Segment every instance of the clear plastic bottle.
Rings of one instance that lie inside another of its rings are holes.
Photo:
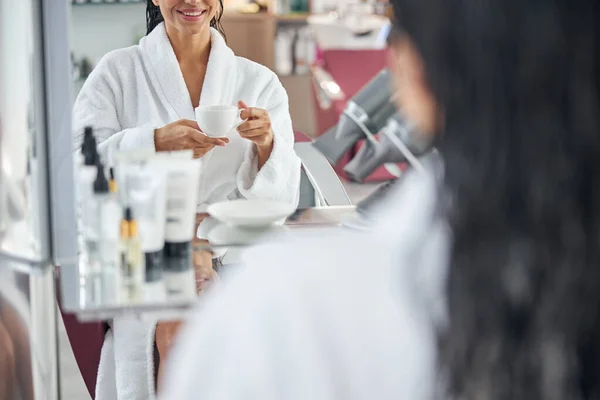
[[[119,262],[119,224],[122,211],[114,193],[111,193],[109,181],[106,178],[105,171],[101,164],[97,164],[97,174],[93,189],[94,194],[92,200],[96,218],[94,219],[95,229],[98,233],[98,242],[95,247],[98,253],[94,258],[97,260],[102,290],[102,305],[112,305],[117,303],[117,273]]]
[[[144,280],[145,260],[142,252],[137,223],[133,217],[131,208],[127,207],[124,212],[124,216],[121,222],[120,253],[120,271],[118,280],[120,281],[119,300],[120,304],[128,304],[142,302]]]
[[[80,251],[79,271],[81,285],[82,306],[96,307],[102,303],[102,283],[99,273],[101,261],[98,247],[99,233],[96,226],[96,211],[93,200],[93,188],[97,173],[98,156],[95,139],[91,127],[86,127],[85,129],[81,155],[76,155],[75,164],[77,210]]]

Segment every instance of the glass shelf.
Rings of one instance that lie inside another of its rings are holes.
[[[216,254],[222,254],[228,250],[241,249],[254,245],[266,239],[273,241],[283,240],[294,232],[303,231],[314,231],[315,236],[319,236],[323,229],[341,229],[345,228],[357,230],[368,226],[357,212],[355,206],[343,206],[339,207],[321,207],[299,210],[289,217],[284,225],[274,226],[264,229],[240,229],[224,225],[208,217],[203,223],[209,241],[203,241],[194,244],[194,251],[210,251]],[[61,279],[66,278],[62,275],[71,273],[69,284],[63,284],[63,306],[65,302],[64,294],[68,291],[69,296],[77,295],[78,299],[70,298],[71,307],[66,307],[65,311],[74,313],[80,321],[85,322],[110,320],[114,318],[126,316],[151,320],[178,320],[184,318],[191,308],[202,301],[202,296],[184,301],[180,300],[176,301],[170,300],[155,303],[143,302],[132,304],[99,306],[93,305],[82,307],[81,298],[87,298],[85,294],[88,287],[78,275],[77,271],[61,271]],[[225,269],[231,265],[224,265]]]
[[[106,307],[88,308],[77,311],[76,316],[80,322],[84,322],[105,321],[120,317],[133,317],[141,319],[156,320],[179,320],[184,319],[186,315],[194,305],[198,304],[198,299],[185,302],[179,301],[175,302],[149,303],[144,303],[118,306],[118,305]]]

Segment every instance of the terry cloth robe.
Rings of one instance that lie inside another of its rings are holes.
[[[267,163],[258,172],[256,147],[233,131],[229,136],[231,142],[223,148],[215,148],[199,160],[201,173],[198,199],[199,211],[205,210],[207,204],[237,198],[277,200],[297,204],[299,195],[300,161],[293,149],[294,139],[287,94],[275,74],[263,66],[235,55],[218,32],[211,28],[211,49],[200,100],[200,106],[221,105],[236,105],[240,99],[250,106],[266,109],[269,113],[274,134],[274,148]],[[85,83],[76,101],[73,114],[74,140],[75,149],[79,148],[82,142],[84,127],[91,126],[97,139],[100,155],[105,163],[112,164],[111,154],[115,151],[141,148],[154,149],[154,130],[181,119],[195,120],[195,112],[176,57],[163,24],[159,24],[151,34],[141,40],[139,45],[113,51],[103,57]]]
[[[197,211],[204,211],[210,203],[238,198],[277,200],[297,205],[299,196],[300,160],[293,150],[294,137],[286,92],[275,74],[263,66],[235,55],[218,32],[211,28],[211,47],[206,74],[200,98],[200,105],[236,105],[240,99],[250,106],[266,109],[269,113],[274,134],[274,145],[270,158],[258,172],[256,148],[253,143],[240,137],[235,131],[230,134],[230,142],[225,148],[216,148],[197,161],[201,170]],[[111,154],[117,150],[154,149],[154,130],[181,119],[195,120],[195,112],[174,52],[167,35],[164,24],[160,24],[137,45],[111,52],[104,56],[87,80],[76,101],[73,114],[74,149],[81,147],[84,126],[93,127],[102,160],[109,165],[113,164]],[[118,393],[118,399],[136,400],[154,398],[153,365],[153,352],[154,322],[120,318],[113,321],[113,334],[106,337],[99,368],[96,400],[115,400],[114,393]]]
[[[439,180],[410,171],[373,213],[373,230],[355,231],[336,229],[302,230],[276,242],[259,245],[246,252],[244,266],[228,279],[227,284],[217,287],[191,315],[167,361],[160,400],[429,400],[443,398],[443,376],[438,375],[436,338],[448,323],[445,289],[451,242],[451,230],[439,211],[440,187]],[[437,176],[437,169],[431,169],[433,178]]]

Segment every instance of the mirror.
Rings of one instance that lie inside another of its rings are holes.
[[[253,2],[225,1],[223,17],[216,26],[219,30],[206,35],[209,52],[185,37],[193,35],[201,43],[205,34],[190,25],[221,9],[217,0],[206,1],[197,6],[171,1],[161,2],[172,32],[159,23],[147,36],[146,16],[148,7],[145,1],[72,0],[71,19],[75,148],[84,143],[84,128],[92,127],[102,168],[114,167],[118,189],[129,194],[131,182],[119,181],[119,152],[148,150],[171,151],[189,149],[200,164],[196,216],[197,235],[192,252],[196,289],[201,295],[219,273],[238,264],[240,251],[247,243],[240,243],[241,231],[227,229],[214,218],[207,217],[215,203],[239,199],[274,200],[293,205],[272,223],[285,223],[284,230],[303,225],[338,226],[356,212],[352,206],[371,194],[381,183],[396,178],[383,167],[377,169],[360,183],[351,181],[343,169],[365,143],[359,139],[333,166],[312,142],[336,125],[351,98],[387,65],[384,50],[377,39],[382,25],[367,35],[351,35],[358,48],[318,50],[317,37],[309,22],[309,7],[306,1]],[[107,328],[109,341],[116,327],[129,326],[141,333],[122,354],[114,353],[123,362],[139,359],[139,355],[153,352],[161,357],[152,380],[158,380],[173,340],[179,330],[180,321],[159,322],[154,332],[152,323],[143,324],[116,317]],[[217,135],[207,132],[200,138],[189,133],[189,128],[197,122],[199,131],[210,114],[204,111],[199,119],[196,107],[210,106],[215,119],[240,124],[239,132]],[[159,250],[164,258],[188,252],[190,238],[164,238],[163,242],[174,244]],[[178,200],[176,191],[186,191],[190,184],[174,185],[172,173],[167,172],[167,226],[171,209]],[[260,207],[245,207],[241,228],[256,227],[271,216],[260,215]],[[140,217],[137,227],[147,279],[153,255],[146,248],[144,219]],[[86,310],[90,319],[112,319],[124,305],[120,303],[102,311]],[[87,188],[103,186],[102,179],[92,171]],[[314,1],[315,10],[331,11],[336,9],[330,0],[319,5]],[[89,392],[96,390],[94,377],[85,377]],[[152,368],[131,364],[141,376]],[[331,211],[301,211],[317,207],[328,207]],[[161,10],[151,8],[151,16],[160,17]],[[143,336],[154,333],[156,340],[148,342]],[[75,357],[86,357],[82,350],[74,349]],[[93,169],[98,161],[82,162]],[[347,6],[343,15],[354,15]],[[105,339],[101,334],[96,340],[101,344]],[[148,343],[155,343],[155,349],[147,349]],[[336,25],[346,19],[335,17]],[[107,372],[100,361],[100,371]],[[66,328],[76,329],[75,322]],[[165,282],[167,295],[171,290]],[[198,51],[196,58],[189,54]]]

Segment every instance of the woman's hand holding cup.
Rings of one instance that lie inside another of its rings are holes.
[[[259,151],[266,150],[270,153],[273,145],[274,135],[272,130],[270,117],[268,111],[258,108],[249,107],[242,101],[238,101],[238,108],[242,109],[240,117],[246,121],[237,128],[240,136],[255,143]]]
[[[163,151],[194,150],[194,158],[201,158],[216,146],[223,147],[230,141],[225,137],[210,137],[202,133],[196,121],[188,120],[179,120],[154,131],[155,151]]]

